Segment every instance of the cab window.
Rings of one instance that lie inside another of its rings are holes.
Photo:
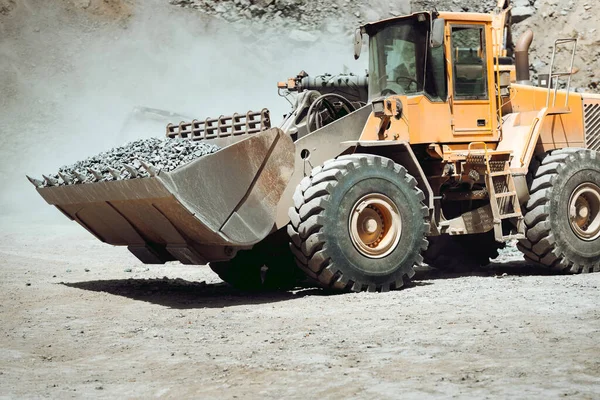
[[[469,100],[469,99],[482,100],[488,100],[488,95],[486,61],[485,33],[482,26],[454,26],[451,31],[452,61],[453,65],[454,89],[455,98]]]

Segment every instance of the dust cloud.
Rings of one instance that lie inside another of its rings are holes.
[[[34,0],[24,0],[6,15],[0,15],[0,133],[0,216],[9,214],[18,218],[63,218],[43,201],[24,175],[38,176],[55,171],[61,166],[139,138],[164,135],[165,124],[189,118],[202,118],[269,108],[275,125],[290,105],[277,95],[276,83],[304,70],[311,74],[336,73],[344,71],[364,72],[366,60],[353,61],[350,33],[339,28],[333,20],[326,33],[314,33],[316,40],[304,42],[290,40],[286,31],[260,32],[252,27],[232,26],[197,13],[179,9],[159,0],[137,2],[132,8],[130,18],[108,19],[86,14],[76,5],[66,2],[41,2]],[[162,110],[148,112],[147,108]]]

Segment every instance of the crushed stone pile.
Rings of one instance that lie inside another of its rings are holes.
[[[137,140],[121,146],[77,162],[75,164],[61,167],[57,174],[44,175],[44,180],[39,182],[37,186],[51,186],[135,178],[140,177],[148,177],[156,173],[163,171],[169,172],[198,158],[215,152],[220,149],[217,145],[186,139],[151,138]]]

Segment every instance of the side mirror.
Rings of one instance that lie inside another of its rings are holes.
[[[444,41],[445,23],[445,19],[439,18],[433,21],[431,32],[431,39],[430,46],[433,48],[437,48],[443,45]]]
[[[362,43],[362,36],[363,36],[361,28],[357,28],[354,35],[354,56],[355,60],[359,58],[361,53],[363,41]]]

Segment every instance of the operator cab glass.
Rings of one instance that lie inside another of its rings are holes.
[[[446,100],[446,77],[444,63],[443,47],[433,48],[429,47],[430,19],[429,14],[419,14],[409,18],[398,20],[394,20],[368,27],[370,52],[369,65],[369,99],[396,94],[401,95],[415,95],[424,93],[433,100],[442,101]]]
[[[451,39],[452,41],[452,53],[455,99],[474,100],[488,100],[487,75],[485,60],[486,58],[485,48],[486,50],[483,26],[470,26],[453,26]]]

